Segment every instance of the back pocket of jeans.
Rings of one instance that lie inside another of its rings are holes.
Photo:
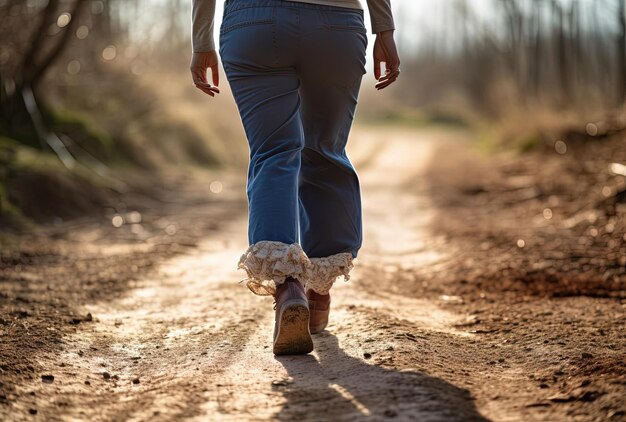
[[[224,17],[220,30],[220,34],[225,34],[234,30],[251,26],[273,24],[275,21],[274,7],[244,7],[234,10],[230,10]]]
[[[324,27],[329,30],[340,31],[355,32],[364,34],[368,34],[364,24],[363,15],[361,10],[345,10],[347,11],[336,12],[336,11],[324,13],[323,17]]]

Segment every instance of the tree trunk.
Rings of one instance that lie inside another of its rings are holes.
[[[50,0],[42,12],[41,20],[34,32],[29,44],[30,48],[25,54],[20,67],[16,73],[15,88],[12,93],[2,100],[0,104],[0,111],[1,125],[13,136],[26,144],[33,146],[44,146],[45,142],[38,138],[38,134],[25,103],[24,94],[24,89],[33,89],[35,97],[39,97],[37,90],[46,72],[62,53],[69,43],[74,34],[79,21],[79,17],[88,0],[76,0],[69,12],[71,16],[70,22],[56,40],[47,35],[48,28],[56,21],[59,11],[59,0]],[[51,38],[55,44],[49,46]]]
[[[76,0],[71,10],[71,19],[68,25],[65,27],[60,39],[44,57],[40,59],[30,67],[24,69],[25,78],[24,85],[36,88],[48,69],[56,60],[66,48],[75,32],[78,24],[80,15],[84,7],[87,3],[87,0]]]
[[[619,0],[619,20],[620,32],[618,42],[618,87],[618,105],[623,105],[626,100],[626,0]]]

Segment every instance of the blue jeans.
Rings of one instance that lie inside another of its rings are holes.
[[[227,0],[220,32],[220,53],[225,71],[240,113],[250,148],[247,190],[249,205],[248,237],[251,245],[266,241],[301,247],[307,258],[323,258],[341,254],[355,258],[362,243],[362,224],[359,180],[345,150],[357,103],[358,94],[365,67],[367,39],[362,10],[278,0]],[[286,276],[294,275],[285,270],[276,277],[276,267],[263,275],[247,273],[253,278],[272,277],[277,284]]]

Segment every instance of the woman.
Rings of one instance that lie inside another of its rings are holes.
[[[240,259],[239,267],[247,272],[247,286],[256,294],[274,296],[276,315],[273,346],[274,354],[304,354],[314,350],[311,335],[322,331],[327,325],[330,306],[329,291],[337,277],[343,275],[347,281],[362,240],[360,191],[357,175],[344,150],[354,114],[364,68],[367,39],[360,0],[226,0],[223,21],[220,30],[220,57],[240,113],[250,148],[247,190],[249,205],[249,248]],[[218,59],[213,39],[213,19],[216,0],[193,0],[193,54],[191,70],[195,86],[212,97],[219,93]],[[393,37],[394,25],[389,0],[367,0],[376,39],[374,47],[374,67],[377,89],[384,89],[396,80],[399,74],[399,60]],[[212,74],[212,85],[206,78],[208,68]],[[385,62],[385,73],[381,73],[381,62]]]

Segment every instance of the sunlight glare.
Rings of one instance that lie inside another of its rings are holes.
[[[339,393],[344,399],[354,405],[354,406],[362,415],[368,417],[372,415],[368,408],[362,403],[353,395],[350,392],[340,385],[336,384],[330,384],[329,387],[333,389]]]

